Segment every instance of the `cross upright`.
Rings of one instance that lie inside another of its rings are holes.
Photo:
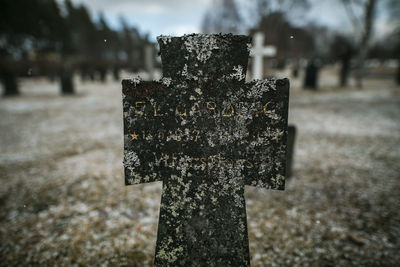
[[[147,82],[136,79],[123,81],[124,151],[125,183],[129,185],[159,181],[163,183],[155,258],[155,266],[246,266],[250,264],[244,192],[245,185],[284,190],[289,83],[287,79],[244,82],[249,51],[250,38],[246,36],[226,35],[206,35],[192,34],[181,37],[158,36],[163,68],[163,78],[159,81]]]
[[[257,31],[254,35],[253,46],[250,55],[253,57],[252,62],[252,79],[262,79],[263,77],[263,60],[264,56],[272,56],[276,55],[276,48],[273,46],[264,46],[264,41],[265,37],[263,33]]]
[[[144,48],[144,52],[145,60],[144,58],[145,68],[149,76],[149,80],[155,79],[154,78],[154,64],[155,56],[154,54],[155,48],[153,44],[146,44]]]

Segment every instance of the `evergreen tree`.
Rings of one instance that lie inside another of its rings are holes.
[[[32,51],[39,55],[54,51],[60,46],[62,36],[65,34],[64,22],[59,8],[55,0],[46,0],[48,1],[34,0],[27,1],[19,0],[2,0],[0,3],[0,40],[0,72],[4,87],[4,95],[17,95],[19,92],[17,84],[17,77],[23,70],[24,61],[28,61],[27,54]]]

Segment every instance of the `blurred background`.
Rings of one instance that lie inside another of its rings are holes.
[[[247,213],[252,266],[308,265],[327,266],[367,265],[398,266],[400,259],[400,213],[400,0],[170,0],[112,0],[0,0],[0,75],[2,84],[0,102],[0,265],[92,265],[151,266],[153,260],[161,191],[160,183],[125,187],[122,166],[123,145],[121,80],[139,76],[145,80],[160,79],[162,72],[156,37],[160,35],[180,35],[192,33],[224,33],[245,34],[253,37],[253,47],[247,71],[247,80],[258,78],[289,78],[291,85],[289,121],[290,125],[287,187],[284,193],[246,187]]]

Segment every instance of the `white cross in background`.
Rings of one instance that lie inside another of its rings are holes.
[[[148,80],[150,81],[154,79],[154,70],[155,50],[155,45],[153,44],[147,44],[144,49],[145,49],[145,68],[149,76]]]
[[[264,44],[264,38],[265,38],[264,34],[260,32],[256,32],[253,37],[253,45],[250,54],[252,57],[252,79],[263,79],[263,57],[266,56],[272,57],[272,56],[276,55],[276,47],[274,46],[263,46]]]

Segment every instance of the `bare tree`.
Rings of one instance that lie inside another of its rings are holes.
[[[334,37],[330,45],[330,55],[333,60],[339,61],[341,65],[340,69],[340,73],[339,84],[342,88],[348,86],[348,81],[351,65],[351,61],[354,56],[356,52],[354,45],[351,39],[346,36],[337,33]]]
[[[261,21],[263,17],[267,16],[272,13],[282,13],[286,15],[290,15],[290,17],[294,17],[298,15],[303,15],[309,6],[310,5],[309,0],[253,0],[253,9],[249,11],[252,13],[250,17],[254,20],[252,23],[257,24]]]
[[[297,59],[308,56],[313,49],[314,43],[313,36],[303,28],[294,26],[291,20],[296,13],[301,13],[309,4],[309,0],[254,0],[250,3],[254,5],[248,10],[252,13],[249,17],[253,26],[249,33],[252,34],[255,32],[263,32],[266,37],[265,44],[272,45],[278,48],[274,60],[269,62],[273,67],[284,68],[290,57],[296,61]]]
[[[243,28],[242,19],[239,13],[236,5],[235,0],[214,0],[210,8],[206,12],[203,18],[202,29],[202,33],[232,33],[237,34],[242,32]]]
[[[357,87],[362,88],[362,81],[365,71],[364,66],[364,62],[366,58],[372,34],[375,17],[376,6],[377,0],[341,0],[345,8],[347,13],[353,24],[355,31],[360,31],[361,35],[359,36],[359,40],[356,46],[357,51],[355,63],[355,75]],[[354,9],[358,8],[362,10],[361,15],[357,16],[356,11],[355,13]]]
[[[391,33],[392,40],[393,38],[394,47],[393,51],[398,62],[397,70],[396,75],[396,80],[397,84],[400,84],[400,1],[396,0],[390,0],[387,2],[387,6],[389,10],[389,15],[394,24],[394,30],[392,34]]]

